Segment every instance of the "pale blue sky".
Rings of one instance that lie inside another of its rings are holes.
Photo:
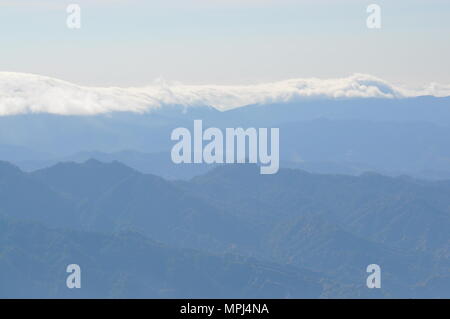
[[[292,78],[317,77],[325,78],[346,76],[353,73],[368,73],[397,84],[419,86],[432,82],[450,84],[450,1],[440,0],[339,1],[265,0],[169,0],[165,1],[85,0],[73,1],[51,0],[0,0],[0,71],[10,71],[42,74],[86,85],[113,85],[126,86],[147,84],[158,78],[190,84],[241,84],[274,81]],[[69,31],[66,26],[66,6],[71,3],[79,3],[82,9],[82,29]],[[366,28],[366,6],[372,3],[380,4],[382,11],[382,29],[372,30]]]

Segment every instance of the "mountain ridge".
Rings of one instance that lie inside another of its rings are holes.
[[[424,181],[401,177],[395,178],[374,174],[367,174],[359,177],[315,174],[293,169],[281,169],[278,174],[269,176],[260,175],[256,166],[249,164],[220,166],[205,174],[188,181],[168,181],[156,176],[140,173],[118,163],[107,163],[91,160],[84,163],[61,164],[33,173],[24,173],[9,164],[0,165],[0,170],[10,170],[12,174],[0,174],[0,182],[9,187],[0,187],[0,199],[12,198],[17,201],[0,200],[0,214],[15,220],[27,220],[67,230],[109,234],[131,231],[175,247],[217,254],[235,254],[281,265],[320,270],[322,275],[341,285],[355,287],[363,285],[361,279],[366,277],[364,265],[379,262],[382,266],[389,285],[385,292],[393,296],[431,296],[430,287],[437,285],[436,278],[444,278],[450,267],[450,256],[447,231],[450,218],[449,183]],[[324,294],[329,297],[343,296],[334,290]],[[39,191],[42,198],[38,201],[28,193],[35,194]],[[55,215],[62,217],[57,224],[53,221]],[[70,175],[78,178],[73,187]],[[439,296],[449,294],[441,288]],[[88,192],[81,191],[85,185],[90,187]],[[428,291],[422,295],[418,287]]]

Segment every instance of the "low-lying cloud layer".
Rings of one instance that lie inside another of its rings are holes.
[[[64,81],[44,76],[20,73],[0,72],[0,115],[7,115],[27,113],[48,113],[70,115],[84,115],[121,111],[146,112],[168,105],[201,106],[205,105],[212,106],[220,110],[225,110],[252,104],[279,103],[290,102],[307,98],[324,98],[328,99],[351,98],[400,98],[424,95],[443,96],[450,96],[450,85],[431,84],[427,87],[419,90],[414,90],[396,87],[380,79],[369,75],[357,74],[344,78],[328,79],[294,79],[270,83],[250,85],[229,86],[219,85],[193,85],[157,83],[143,87],[122,88],[116,87],[105,88],[80,86]]]

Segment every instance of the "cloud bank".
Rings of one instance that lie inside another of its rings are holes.
[[[88,115],[120,111],[143,112],[151,111],[167,105],[200,106],[212,106],[221,111],[252,104],[281,103],[298,101],[306,98],[331,99],[354,98],[401,98],[425,95],[431,95],[439,97],[450,96],[450,85],[442,85],[433,83],[423,89],[415,90],[396,87],[378,78],[369,75],[357,74],[344,78],[326,79],[311,78],[307,79],[295,79],[263,84],[231,86],[219,85],[186,85],[178,83],[168,84],[160,81],[148,86],[127,88],[113,87],[106,88],[81,86],[53,78],[38,75],[8,72],[0,72],[0,115],[8,115],[28,113],[47,113],[69,115]]]

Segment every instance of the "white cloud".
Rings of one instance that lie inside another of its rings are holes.
[[[121,88],[117,87],[104,88],[79,86],[68,82],[44,76],[20,73],[6,72],[0,72],[0,115],[4,115],[39,112],[61,114],[93,114],[120,111],[145,112],[170,104],[190,106],[210,105],[220,110],[225,110],[251,104],[257,104],[283,102],[290,102],[307,98],[399,98],[423,95],[450,96],[450,85],[431,84],[424,89],[414,90],[396,87],[380,79],[369,75],[357,74],[344,78],[330,79],[294,79],[270,83],[250,85],[229,86],[219,85],[186,85],[178,83],[168,84],[161,81],[148,86],[142,87]]]

